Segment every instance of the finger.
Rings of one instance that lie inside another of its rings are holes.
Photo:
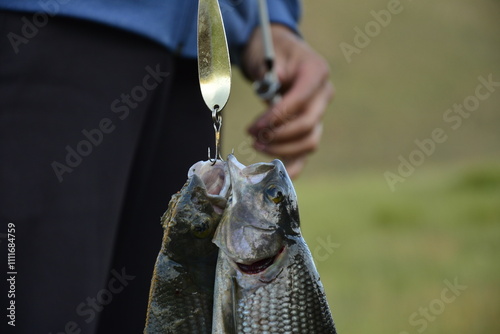
[[[287,142],[275,143],[263,144],[259,142],[255,142],[254,145],[255,149],[267,154],[276,156],[285,157],[291,157],[305,154],[310,153],[316,150],[319,144],[322,132],[322,124],[318,123],[310,133],[303,137],[296,140],[291,141]]]
[[[271,123],[275,126],[279,126],[291,119],[301,112],[320,87],[324,85],[328,78],[329,71],[326,62],[321,58],[311,56],[312,60],[298,64],[295,70],[287,79],[286,75],[282,80],[284,87],[291,82],[292,85],[283,96],[283,99],[259,118],[249,130],[250,134],[254,134]]]
[[[329,77],[329,67],[325,60],[312,51],[306,44],[304,47],[305,51],[295,59],[290,61],[286,64],[287,69],[281,71],[278,75],[286,91],[282,100],[277,106],[283,105],[289,114],[293,114],[300,113],[308,103],[312,96],[314,96],[319,89],[325,85]]]
[[[271,124],[263,130],[259,131],[255,136],[256,140],[261,142],[264,144],[291,141],[301,138],[310,133],[321,120],[325,111],[333,96],[333,85],[328,80],[324,85],[311,100],[310,104],[306,107],[307,109],[301,113],[295,118],[279,126]]]

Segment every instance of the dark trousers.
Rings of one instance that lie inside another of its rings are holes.
[[[34,15],[27,13],[0,12],[0,246],[2,262],[1,319],[3,329],[9,319],[7,307],[15,301],[15,328],[7,325],[8,333],[142,333],[146,312],[150,280],[163,233],[159,220],[172,194],[179,190],[185,181],[188,169],[195,161],[207,159],[207,148],[213,141],[212,119],[199,90],[196,61],[179,58],[158,44],[139,36],[94,23],[67,18],[53,17],[33,35],[23,36],[23,27]],[[12,275],[7,275],[8,223],[15,227],[15,260]],[[15,298],[7,298],[12,281],[5,282],[11,276],[15,277]]]

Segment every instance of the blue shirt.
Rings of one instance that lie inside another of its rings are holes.
[[[0,9],[4,9],[34,13],[38,12],[49,17],[49,25],[51,16],[59,15],[79,18],[94,21],[133,32],[149,38],[186,57],[197,57],[197,12],[198,0],[0,0]],[[219,0],[231,55],[238,57],[239,52],[259,22],[257,0]],[[281,23],[297,31],[297,25],[300,15],[300,5],[299,0],[267,0],[270,20],[276,23]],[[26,14],[28,19],[33,22],[32,15]]]

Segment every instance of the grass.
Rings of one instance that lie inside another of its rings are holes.
[[[325,115],[322,145],[296,183],[304,235],[313,253],[329,241],[335,244],[326,260],[316,259],[340,333],[369,334],[458,333],[492,334],[500,332],[500,133],[500,87],[496,89],[455,131],[442,119],[445,111],[475,93],[479,76],[493,75],[493,81],[500,81],[500,0],[401,1],[404,11],[392,17],[391,23],[372,39],[369,45],[347,62],[339,47],[342,42],[353,43],[355,26],[362,28],[373,19],[370,12],[387,8],[388,0],[375,0],[368,2],[316,0],[304,3],[303,37],[329,61],[337,94],[334,102]],[[224,153],[229,153],[234,148],[237,158],[244,164],[271,159],[252,153],[245,129],[264,108],[239,74],[235,71],[231,98],[224,112]],[[414,141],[429,138],[434,128],[442,128],[448,137],[404,183],[397,184],[395,192],[391,192],[383,176],[386,171],[397,172],[400,154],[406,158],[416,149]],[[445,279],[452,282],[455,278],[468,289],[428,321],[419,313],[426,308],[438,306]]]
[[[296,181],[303,232],[313,254],[327,239],[339,245],[327,259],[316,260],[340,333],[418,333],[424,326],[409,322],[409,317],[416,311],[418,316],[412,320],[426,319],[419,313],[420,308],[436,307],[434,300],[441,298],[441,292],[445,287],[445,279],[468,287],[453,303],[446,304],[443,314],[431,313],[437,319],[427,322],[426,333],[496,333],[500,328],[498,313],[500,309],[500,270],[498,263],[500,250],[500,163],[493,165],[456,168],[435,167],[423,178],[411,181],[419,185],[408,185],[391,194],[380,175],[367,173],[337,174]]]

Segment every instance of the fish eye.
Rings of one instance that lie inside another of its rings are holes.
[[[211,231],[210,224],[209,220],[207,219],[195,224],[192,227],[192,231],[195,237],[202,239],[207,237],[209,236]]]
[[[265,191],[266,194],[268,198],[276,204],[277,204],[283,201],[284,197],[285,197],[283,192],[281,188],[280,188],[275,185],[270,185]]]

